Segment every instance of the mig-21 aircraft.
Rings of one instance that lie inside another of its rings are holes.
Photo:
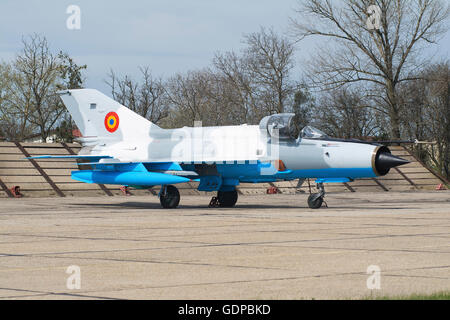
[[[315,209],[321,208],[325,194],[324,183],[339,183],[350,182],[354,179],[383,176],[392,168],[409,162],[393,155],[387,147],[362,141],[332,138],[309,125],[300,130],[296,116],[292,113],[275,114],[264,117],[258,125],[204,127],[198,126],[173,129],[163,129],[98,91],[91,89],[77,89],[58,92],[83,136],[79,140],[83,147],[77,156],[40,156],[31,158],[72,158],[84,165],[90,166],[91,170],[72,171],[71,175],[73,179],[87,183],[114,184],[138,188],[148,188],[160,185],[159,199],[163,208],[176,208],[180,200],[179,190],[173,185],[191,181],[199,181],[198,190],[216,192],[219,207],[233,207],[239,198],[235,187],[242,183],[262,183],[314,178],[319,192],[309,195],[308,206]]]

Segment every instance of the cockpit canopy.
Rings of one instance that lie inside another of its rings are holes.
[[[301,136],[302,138],[311,139],[319,139],[328,138],[328,135],[318,129],[311,126],[307,126],[303,128],[301,132]]]
[[[271,137],[277,138],[281,140],[294,140],[298,138],[300,133],[299,122],[296,115],[293,113],[283,113],[281,114],[276,114],[264,117],[260,122],[259,126],[261,130],[267,130],[268,135]]]
[[[259,126],[261,130],[265,130],[270,137],[277,138],[281,140],[295,140],[299,137],[309,139],[319,139],[328,137],[325,133],[311,126],[307,126],[300,130],[300,122],[297,115],[293,113],[282,113],[280,114],[276,114],[264,117],[260,122]]]

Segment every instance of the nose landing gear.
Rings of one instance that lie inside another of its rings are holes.
[[[323,184],[324,183],[317,183],[317,188],[319,191],[318,193],[314,193],[309,195],[308,200],[307,200],[309,208],[314,209],[319,209],[322,205],[324,202],[325,190]],[[327,206],[326,203],[325,201],[325,205]]]

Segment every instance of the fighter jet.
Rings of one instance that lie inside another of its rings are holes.
[[[235,187],[241,183],[263,183],[311,178],[315,179],[318,192],[310,195],[307,202],[310,208],[316,209],[322,206],[325,194],[324,183],[350,183],[353,179],[383,176],[392,168],[409,162],[394,156],[386,146],[357,141],[332,138],[310,126],[300,129],[296,115],[292,113],[275,114],[264,117],[258,125],[203,127],[199,125],[174,129],[163,129],[93,88],[59,91],[61,98],[83,136],[79,140],[83,147],[77,156],[40,156],[32,158],[72,158],[84,166],[90,166],[88,170],[72,171],[71,178],[85,183],[112,184],[141,188],[160,186],[159,199],[163,208],[176,208],[180,201],[180,193],[174,185],[191,181],[199,181],[198,191],[217,192],[216,200],[219,207],[233,207],[239,198]]]

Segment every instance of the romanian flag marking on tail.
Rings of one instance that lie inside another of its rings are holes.
[[[109,112],[105,117],[105,129],[111,133],[116,131],[119,125],[119,118],[116,112]]]

